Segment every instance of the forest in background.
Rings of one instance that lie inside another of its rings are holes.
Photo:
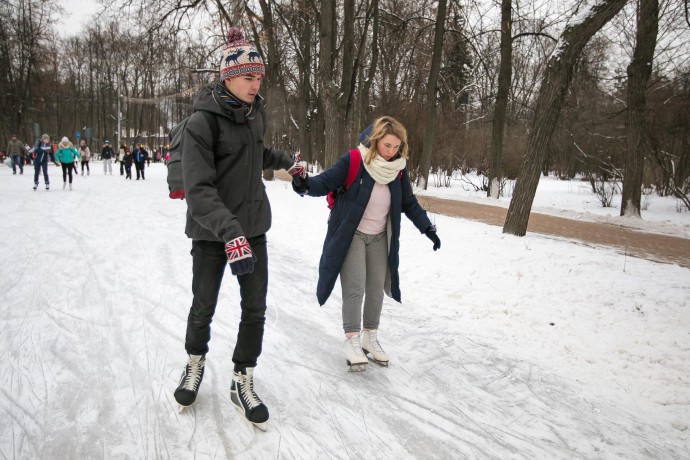
[[[104,0],[101,12],[79,30],[61,20],[58,0],[9,0],[0,4],[0,140],[15,133],[28,144],[46,131],[55,139],[78,132],[93,145],[100,146],[104,139],[117,139],[118,107],[120,112],[120,136],[127,143],[143,142],[156,149],[164,145],[170,128],[190,114],[193,97],[200,87],[217,76],[219,55],[228,26],[240,27],[259,46],[268,69],[262,89],[270,119],[266,144],[289,151],[301,151],[302,158],[328,167],[348,148],[355,146],[357,133],[378,116],[386,114],[400,119],[409,129],[412,156],[409,170],[425,188],[429,169],[448,177],[455,171],[478,170],[499,181],[519,178],[530,152],[530,138],[538,129],[538,101],[548,70],[565,44],[563,38],[593,3],[615,7],[574,59],[554,126],[537,158],[541,174],[554,173],[563,178],[588,177],[594,188],[613,178],[625,182],[631,154],[640,158],[640,187],[652,187],[660,194],[688,195],[690,184],[690,28],[687,0],[616,0],[562,2],[539,0],[488,1],[466,0],[255,0],[223,2],[216,0]],[[631,66],[642,42],[640,21],[651,17],[643,9],[655,6],[657,32],[651,37],[653,58],[642,83],[642,129],[631,115]],[[631,132],[644,132],[640,140],[631,140]]]

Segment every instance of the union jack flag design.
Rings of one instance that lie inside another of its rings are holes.
[[[243,259],[252,257],[253,255],[251,248],[244,235],[236,238],[225,244],[225,251],[227,258],[230,263]]]

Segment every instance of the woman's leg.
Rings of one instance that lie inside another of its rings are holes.
[[[355,232],[347,255],[340,272],[340,277],[342,292],[342,307],[343,329],[346,334],[353,333],[359,333],[361,329],[361,311],[366,283],[366,256],[365,235],[359,232]]]
[[[366,289],[364,305],[363,324],[363,329],[378,329],[381,314],[384,295],[384,287],[388,266],[388,244],[385,230],[383,233],[373,236],[369,236],[369,240],[366,246]]]

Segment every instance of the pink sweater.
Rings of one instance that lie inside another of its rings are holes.
[[[375,182],[369,202],[357,229],[364,234],[373,235],[379,234],[386,230],[389,211],[390,207],[391,199],[390,191],[388,185],[382,185]]]

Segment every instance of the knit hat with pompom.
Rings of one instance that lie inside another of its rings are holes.
[[[226,40],[227,44],[223,50],[220,63],[220,81],[244,75],[256,75],[262,77],[265,75],[265,66],[256,46],[252,43],[244,39],[244,35],[242,31],[231,26],[227,34]]]

